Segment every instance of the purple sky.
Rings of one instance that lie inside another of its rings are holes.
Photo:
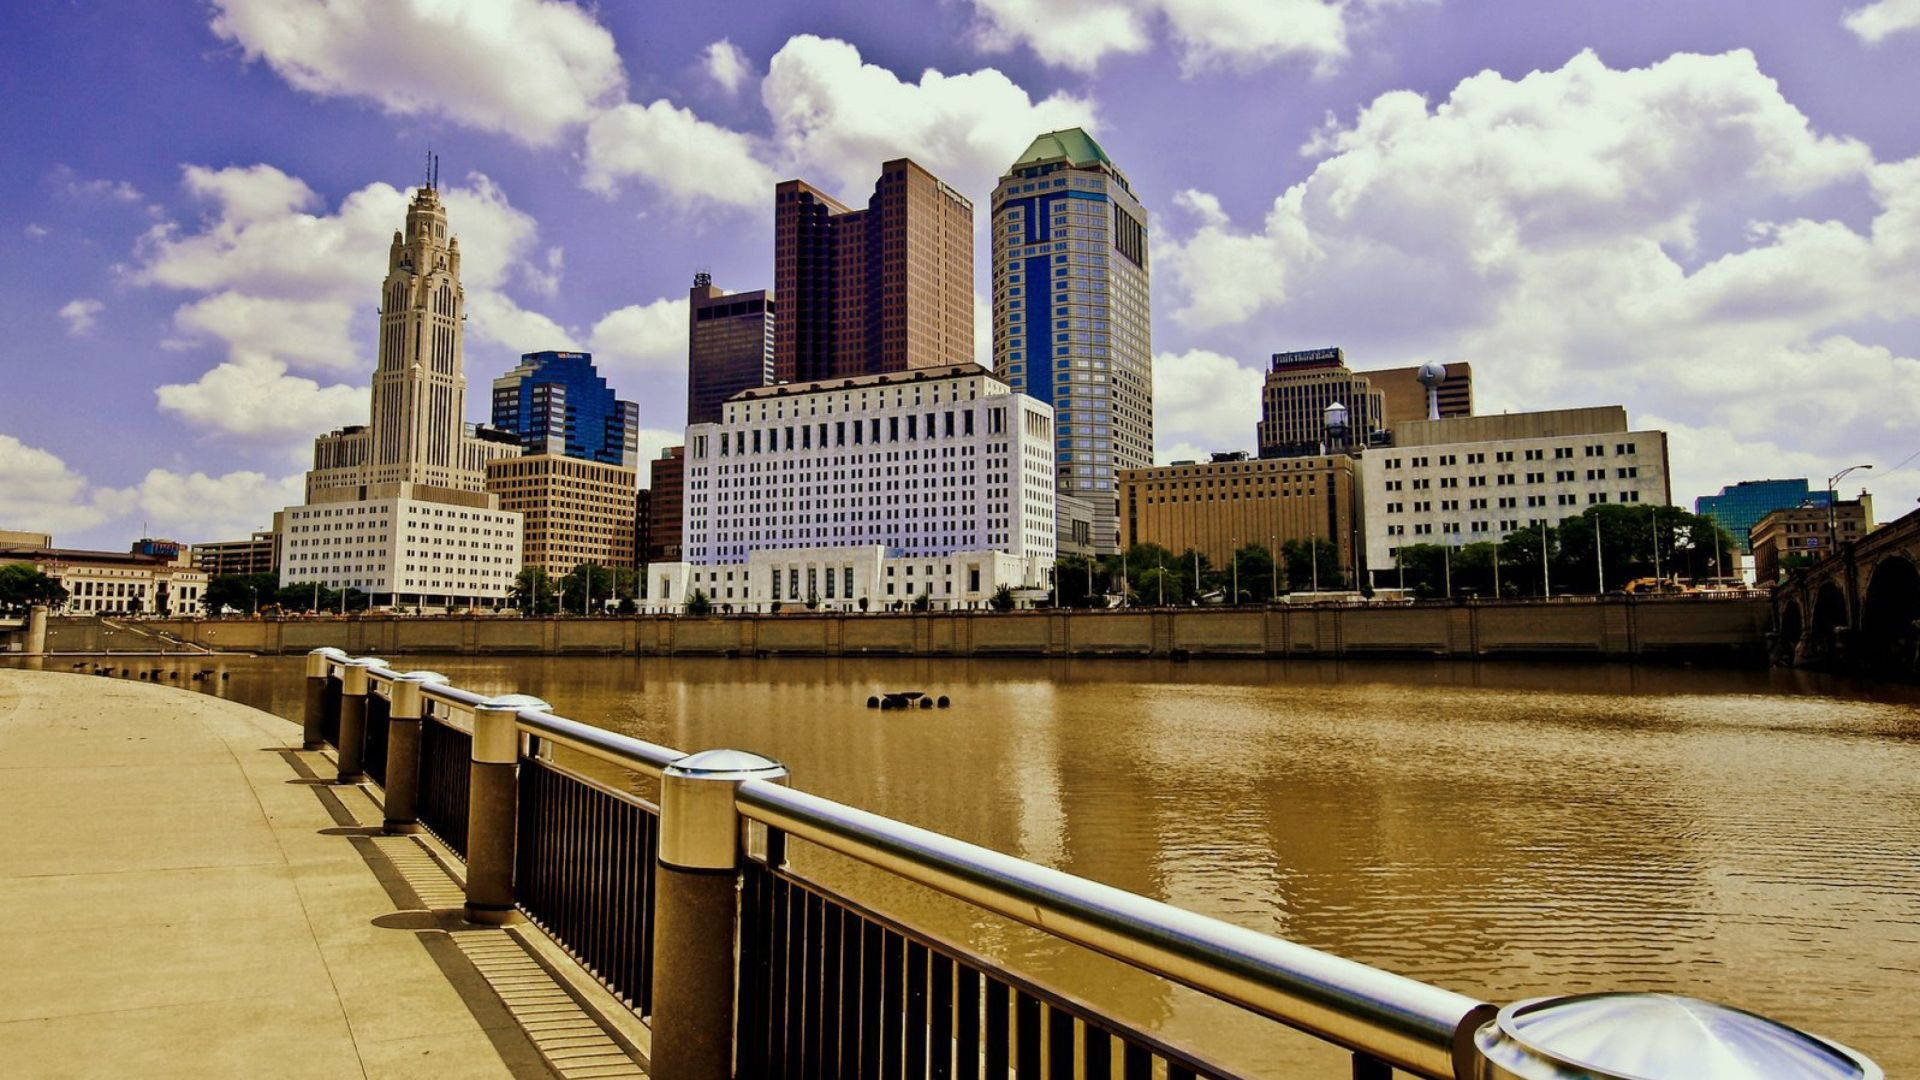
[[[0,326],[0,527],[52,530],[63,543],[119,547],[143,530],[191,541],[242,535],[296,495],[316,432],[364,419],[384,246],[431,144],[467,261],[469,416],[482,419],[486,384],[524,350],[589,347],[620,393],[640,401],[651,450],[683,421],[686,286],[701,268],[730,290],[771,283],[771,184],[801,175],[863,201],[882,159],[911,155],[984,206],[997,173],[1039,130],[1085,123],[1127,173],[1153,215],[1153,322],[1160,457],[1251,446],[1260,369],[1273,350],[1343,344],[1356,367],[1470,359],[1481,411],[1624,403],[1634,424],[1672,432],[1677,502],[1743,477],[1825,475],[1863,461],[1883,520],[1913,507],[1919,482],[1920,394],[1920,0],[1565,4],[1452,0],[981,0],[577,6],[552,0],[23,4],[0,39]]]

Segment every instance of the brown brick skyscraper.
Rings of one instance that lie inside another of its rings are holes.
[[[781,298],[775,314],[775,378],[787,381],[804,381],[970,362],[973,358],[972,205],[968,200],[909,159],[887,161],[865,210],[852,210],[801,180],[788,181],[775,187],[775,294]]]

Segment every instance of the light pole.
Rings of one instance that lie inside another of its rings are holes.
[[[1279,556],[1279,550],[1276,543],[1277,534],[1270,533],[1269,555],[1270,559],[1270,601],[1277,601],[1278,593],[1278,582],[1280,569]]]
[[[1656,590],[1661,582],[1661,572],[1658,515],[1659,507],[1654,506],[1652,513],[1652,528],[1653,558],[1655,573]]]
[[[1310,535],[1310,560],[1312,575],[1312,588],[1316,604],[1318,600],[1317,547],[1317,536]]]
[[[1832,552],[1836,545],[1836,488],[1838,481],[1844,478],[1853,471],[1873,468],[1872,464],[1859,464],[1845,468],[1828,478],[1827,484],[1828,502],[1828,555]]]
[[[1231,538],[1231,542],[1235,544],[1231,557],[1232,561],[1232,575],[1233,589],[1232,606],[1238,606],[1240,592],[1238,586],[1238,538]]]
[[[248,585],[250,596],[250,617],[257,616],[257,586],[250,584]]]
[[[1596,595],[1604,595],[1604,568],[1601,537],[1601,521],[1597,512],[1594,517],[1594,525],[1597,581]]]
[[[1445,593],[1448,600],[1452,600],[1450,563],[1451,543],[1443,544],[1443,577]]]
[[[1546,520],[1542,519],[1540,523],[1541,535],[1543,589],[1543,599],[1551,599],[1551,593]]]

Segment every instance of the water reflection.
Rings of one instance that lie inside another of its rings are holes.
[[[1739,1004],[1857,1045],[1897,1076],[1920,1065],[1920,754],[1920,703],[1911,689],[1845,683],[1811,673],[1508,663],[613,659],[413,657],[476,690],[534,692],[565,714],[686,750],[737,745],[786,761],[797,786],[1114,885],[1493,1000],[1603,988],[1674,989]],[[1257,1072],[1293,1076],[1335,1067],[1320,1050],[1238,1014],[891,881],[822,860],[811,866],[876,906],[1139,1019],[1198,1049],[1253,1055]],[[298,715],[300,659],[229,662],[230,680],[175,682]],[[869,711],[868,695],[906,688],[951,695],[951,710]]]

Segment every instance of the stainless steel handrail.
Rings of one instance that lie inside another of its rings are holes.
[[[742,816],[1238,1006],[1429,1080],[1454,1080],[1470,1075],[1473,1032],[1497,1013],[1491,1004],[1342,958],[767,781],[746,781],[737,788],[736,801]],[[600,760],[656,778],[684,753],[538,710],[524,709],[517,714],[517,728]],[[490,698],[446,684],[423,684],[423,696],[469,711]],[[400,673],[381,663],[368,670],[371,681],[389,685]],[[340,668],[346,657],[329,662],[329,671]]]
[[[1472,1033],[1496,1014],[1492,1004],[1240,927],[767,781],[747,781],[739,786],[736,800],[744,817],[1232,1003],[1350,1050],[1366,1053],[1430,1080],[1451,1080],[1468,1075]]]

